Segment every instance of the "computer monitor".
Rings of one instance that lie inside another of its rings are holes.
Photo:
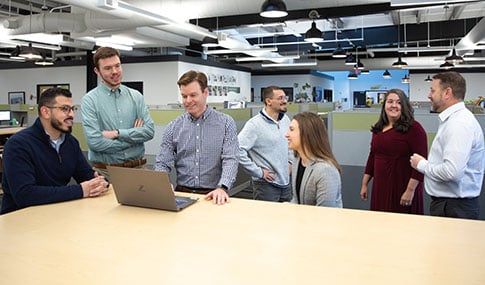
[[[11,114],[10,110],[0,110],[0,122],[5,121],[6,121],[10,122],[11,118]]]

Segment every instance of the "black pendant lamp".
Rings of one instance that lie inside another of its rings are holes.
[[[313,21],[311,25],[311,27],[305,34],[305,38],[304,40],[308,42],[320,42],[324,40],[322,31],[317,28],[316,25],[315,21]]]
[[[452,53],[453,54],[445,58],[445,61],[453,64],[460,63],[462,63],[464,61],[463,57],[460,56],[456,54],[456,50],[457,49],[453,48]]]
[[[265,0],[262,5],[261,8],[260,16],[267,18],[279,18],[284,17],[288,15],[287,8],[285,2],[282,0]]]

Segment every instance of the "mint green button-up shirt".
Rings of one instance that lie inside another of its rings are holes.
[[[89,149],[88,154],[88,159],[93,162],[112,163],[117,163],[130,161],[144,157],[145,151],[144,142],[151,140],[154,136],[154,124],[151,118],[142,94],[136,90],[123,85],[121,85],[117,90],[113,90],[102,83],[99,86],[91,90],[83,97],[81,109],[83,129]],[[101,132],[105,130],[119,130],[119,139],[106,139]],[[144,122],[143,126],[138,128],[134,128],[134,123],[137,118],[142,118]]]

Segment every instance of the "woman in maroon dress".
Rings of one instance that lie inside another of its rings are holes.
[[[369,193],[368,184],[372,178],[371,210],[402,213],[423,214],[423,175],[412,168],[409,162],[409,157],[415,152],[427,158],[427,138],[426,133],[422,126],[414,119],[412,107],[405,93],[399,89],[392,89],[386,94],[379,119],[371,128],[372,138],[370,150],[362,182],[360,196],[366,201]]]

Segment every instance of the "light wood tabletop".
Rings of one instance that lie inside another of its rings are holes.
[[[202,199],[180,212],[172,212],[118,205],[112,190],[106,196],[33,207],[0,216],[0,279],[2,284],[360,284],[454,284],[485,284],[485,221],[477,221],[306,206],[256,201],[232,198],[229,204],[218,206]]]
[[[0,128],[0,135],[12,135],[16,133],[21,130],[25,129],[25,127],[9,127],[5,128]]]

